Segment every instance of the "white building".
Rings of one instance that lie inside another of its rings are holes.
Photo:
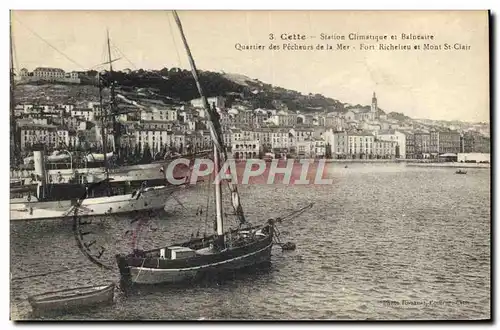
[[[360,158],[364,159],[369,157],[370,154],[373,154],[373,144],[375,137],[370,133],[364,132],[359,133],[348,133],[348,138],[347,142],[348,142],[347,154],[354,158]]]
[[[390,159],[395,158],[396,156],[396,150],[397,142],[393,141],[392,141],[375,140],[373,144],[372,152],[377,158]]]
[[[70,111],[71,117],[80,117],[86,120],[87,121],[93,121],[94,119],[94,109],[90,109],[74,108]]]
[[[271,146],[273,150],[273,151],[279,149],[288,149],[291,147],[290,142],[289,131],[290,130],[281,128],[282,129],[277,129],[273,130],[270,134],[271,141]]]
[[[384,130],[382,131],[374,132],[378,140],[396,142],[399,150],[400,151],[395,153],[397,158],[399,152],[399,158],[403,158],[402,159],[406,158],[406,135],[403,133],[399,131],[395,130]]]
[[[143,110],[141,112],[141,120],[162,121],[176,121],[177,119],[177,111],[174,109],[158,109],[154,108],[156,109],[148,110],[149,111]]]
[[[220,96],[215,96],[217,97],[209,97],[207,100],[211,108],[215,103],[215,107],[220,109],[225,108],[225,104],[226,100],[224,97]],[[204,108],[204,106],[203,102],[201,98],[197,98],[190,101],[191,105],[196,108]]]
[[[141,150],[144,150],[145,145],[147,144],[152,152],[153,157],[155,153],[160,152],[166,147],[173,146],[173,133],[162,129],[146,128],[135,130],[135,136],[136,144],[141,146]]]
[[[23,126],[20,129],[20,137],[21,149],[24,149],[31,145],[40,143],[43,144],[49,148],[53,148],[68,145],[69,142],[68,131],[58,127],[54,125],[33,124],[29,125]]]
[[[326,153],[326,143],[323,139],[319,138],[315,138],[317,139],[314,139],[314,148],[313,152],[314,156],[318,158],[322,158],[325,157]]]
[[[310,158],[314,152],[315,142],[312,138],[308,138],[308,139],[301,141],[297,141],[296,144],[296,153],[298,158]]]
[[[314,132],[314,128],[293,128],[289,130],[290,135],[293,140],[293,142],[300,142],[312,137]]]
[[[80,83],[80,79],[77,72],[67,72],[67,73],[63,70],[58,68],[38,67],[34,71],[30,73],[27,69],[24,68],[20,70],[20,77],[19,77],[21,81],[45,81],[52,82],[75,83]]]
[[[249,141],[233,141],[232,146],[232,154],[234,159],[247,159],[254,158],[254,159],[259,157],[260,149],[260,144],[258,140],[252,140],[254,141],[247,140]]]
[[[490,162],[490,154],[488,153],[458,153],[457,156],[457,161],[460,162]]]

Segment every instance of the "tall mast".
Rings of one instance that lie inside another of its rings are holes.
[[[193,76],[195,80],[197,88],[203,103],[205,109],[209,115],[209,125],[211,134],[214,141],[214,172],[216,176],[219,172],[221,167],[220,164],[220,152],[224,152],[223,141],[215,126],[217,120],[215,117],[215,113],[212,112],[210,106],[199,81],[196,65],[193,58],[183,30],[182,25],[176,11],[173,11],[174,18],[179,29],[184,46],[185,47],[190,64]],[[217,224],[217,234],[222,237],[223,234],[223,223],[222,200],[222,192],[220,180],[215,179],[216,220]]]
[[[101,133],[103,146],[104,164],[106,175],[106,179],[109,179],[109,174],[107,158],[107,140],[108,142],[106,131],[106,120],[107,116],[106,116],[103,104],[102,94],[102,90],[101,77],[99,72],[98,74],[98,78],[99,98],[99,102],[101,113]]]
[[[115,152],[117,153],[118,161],[121,159],[120,154],[120,132],[119,125],[116,120],[116,106],[115,89],[113,75],[113,68],[112,63],[110,41],[109,34],[109,30],[107,30],[107,44],[108,56],[110,75],[111,80],[110,83],[110,94],[111,98],[110,107],[111,109],[110,114],[112,118],[112,123],[114,140]]]
[[[15,114],[15,96],[14,92],[15,84],[14,73],[13,50],[12,25],[12,19],[10,18],[9,30],[10,46],[10,114],[11,122],[10,126],[11,138],[11,153],[13,157],[14,163],[18,164],[17,163],[18,159],[18,150],[19,142],[17,138],[17,128]]]
[[[224,232],[223,225],[223,219],[222,196],[222,189],[220,181],[216,177],[215,182],[215,200],[216,204],[215,205],[216,215],[217,235],[222,236]],[[214,158],[213,156],[214,162],[214,174],[215,172],[214,178],[219,173],[221,168],[220,161],[220,155],[218,151],[216,146],[214,144]]]
[[[176,11],[173,11],[173,15],[180,32],[181,37],[190,63],[192,74],[205,109],[209,116],[208,124],[217,155],[214,160],[214,168],[220,168],[220,159],[227,160],[228,158],[226,150],[224,146],[224,142],[222,130],[219,119],[219,115],[216,109],[211,108],[200,84],[196,66],[186,39],[180,19]],[[238,187],[229,180],[226,182],[231,192],[231,202],[236,215],[241,225],[248,224],[245,218],[237,188]],[[220,193],[221,189],[219,184],[216,179],[215,190],[216,188],[216,195]],[[222,211],[216,222],[222,224]],[[222,225],[218,226],[218,232],[222,232]],[[217,201],[221,205],[222,201]]]

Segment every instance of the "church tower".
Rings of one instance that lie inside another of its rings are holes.
[[[377,100],[375,92],[373,92],[373,94],[371,106],[371,112],[372,112],[376,113],[377,111]]]
[[[378,111],[377,102],[377,98],[375,92],[373,92],[371,107],[372,118],[373,120],[377,118],[378,117],[377,113]]]

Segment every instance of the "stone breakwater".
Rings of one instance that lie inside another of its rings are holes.
[[[444,168],[448,167],[459,168],[491,168],[491,164],[487,163],[466,163],[450,162],[446,162],[444,163],[407,163],[407,166],[424,167],[437,167]]]

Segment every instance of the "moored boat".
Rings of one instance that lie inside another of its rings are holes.
[[[467,171],[464,171],[460,169],[454,173],[459,174],[467,174]]]
[[[88,160],[96,158],[103,161],[104,169],[103,178],[94,178],[80,183],[81,175],[73,182],[62,182],[48,174],[46,163],[50,159],[64,159],[65,155],[54,154],[50,156],[45,155],[45,146],[40,143],[33,145],[33,155],[32,160],[35,170],[33,174],[36,192],[34,197],[29,191],[27,195],[10,201],[10,215],[11,221],[57,219],[75,215],[73,211],[77,208],[77,214],[81,216],[90,215],[94,216],[133,212],[134,211],[159,210],[164,209],[167,199],[182,186],[169,184],[164,176],[158,168],[158,175],[163,176],[152,180],[154,184],[148,186],[147,182],[134,189],[127,177],[121,177],[119,183],[113,184],[114,174],[110,171],[109,160],[113,157],[113,152],[107,152],[108,135],[106,121],[108,117],[102,98],[102,85],[101,76],[98,74],[100,105],[103,110],[101,131],[103,154],[88,154]],[[117,111],[114,96],[114,83],[109,86],[111,90],[110,115],[113,121],[115,144],[119,146],[119,126],[116,122]],[[81,199],[81,196],[85,196],[84,201],[77,205],[77,200]],[[153,165],[154,169],[159,165]],[[70,161],[72,156],[68,155]]]
[[[87,197],[79,207],[78,212],[81,216],[90,215],[94,216],[101,215],[123,213],[146,210],[162,210],[171,194],[179,190],[182,186],[169,184],[164,180],[154,180],[149,187],[147,183],[133,186],[126,182],[112,183],[111,179],[94,183],[83,184],[55,183],[47,183],[43,152],[38,150],[34,152],[35,158],[35,171],[39,179],[37,185],[32,187],[36,193],[20,191],[17,193],[22,194],[22,198],[11,199],[10,208],[10,221],[20,221],[65,218],[72,215],[76,202],[85,193]]]
[[[215,196],[214,203],[215,209],[214,234],[200,238],[192,239],[183,243],[168,245],[148,251],[140,251],[135,245],[132,253],[115,255],[123,284],[131,283],[146,284],[175,283],[200,279],[207,275],[224,273],[271,263],[272,244],[277,243],[276,223],[281,222],[283,218],[267,220],[264,224],[255,226],[248,222],[243,211],[237,187],[230,178],[226,180],[231,196],[231,202],[234,214],[239,222],[238,229],[224,230],[224,219],[229,216],[223,211],[222,194],[222,183],[216,179],[213,183]],[[174,17],[179,28],[183,42],[187,52],[195,81],[209,119],[209,124],[213,145],[214,178],[222,167],[221,163],[228,160],[221,128],[216,109],[210,107],[199,82],[196,67],[185,38],[180,20],[175,10]],[[293,213],[300,213],[313,206],[311,204]],[[207,213],[209,204],[207,201]]]
[[[180,188],[176,186],[155,186],[132,192],[127,194],[123,194],[112,196],[105,196],[85,199],[77,211],[80,216],[92,215],[93,216],[125,213],[134,211],[155,210],[162,210],[165,206],[167,199],[171,194]],[[75,200],[39,201],[28,201],[24,200],[14,200],[10,205],[10,221],[17,221],[40,220],[55,219],[62,219],[72,215],[72,211],[75,204]]]
[[[111,282],[110,284],[97,286],[89,286],[73,288],[44,293],[27,297],[28,300],[35,314],[39,314],[62,311],[67,311],[92,307],[113,303],[114,299],[114,294],[115,284]]]
[[[215,235],[204,238],[200,238],[166,247],[144,252],[137,250],[128,256],[117,255],[117,262],[123,280],[134,283],[143,284],[177,283],[192,280],[198,280],[210,275],[214,275],[270,263],[274,234],[274,223],[270,222],[266,225],[227,232],[223,236]]]

